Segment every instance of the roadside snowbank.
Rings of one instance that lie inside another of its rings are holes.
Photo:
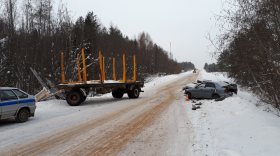
[[[228,98],[223,101],[216,102],[212,100],[199,100],[203,103],[200,110],[192,111],[191,108],[191,102],[189,102],[187,106],[188,116],[195,132],[193,147],[192,149],[194,154],[199,156],[203,155],[214,156],[271,156],[278,155],[280,152],[279,143],[280,145],[280,118],[271,112],[267,112],[265,107],[255,107],[259,102],[258,98],[254,95],[248,92],[240,90],[238,94]],[[231,81],[223,74],[216,73],[212,74],[201,70],[201,75],[200,79],[204,79],[218,81]]]

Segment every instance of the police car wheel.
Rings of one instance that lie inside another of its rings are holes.
[[[30,116],[30,112],[26,109],[20,109],[22,110],[18,110],[20,111],[18,112],[16,117],[16,121],[20,123],[26,122]]]

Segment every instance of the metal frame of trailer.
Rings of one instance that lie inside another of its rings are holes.
[[[66,82],[65,78],[64,63],[64,55],[62,51],[61,56],[61,84],[59,84],[57,88],[65,90],[66,98],[67,103],[71,106],[77,106],[84,102],[89,94],[92,93],[93,95],[104,94],[112,92],[112,96],[118,99],[122,98],[125,93],[127,93],[129,98],[139,98],[140,92],[144,92],[140,89],[144,87],[144,81],[137,81],[136,64],[136,55],[133,56],[133,80],[127,80],[126,75],[126,61],[125,54],[123,54],[123,76],[122,80],[117,80],[116,77],[115,63],[115,58],[113,58],[113,68],[112,72],[113,77],[112,80],[105,80],[106,77],[105,72],[105,68],[104,61],[105,59],[101,52],[99,52],[100,80],[87,80],[86,65],[84,48],[82,48],[81,53],[82,54],[78,54],[76,62],[78,70],[77,71],[77,77],[78,81],[74,82]],[[80,65],[80,61],[82,58],[82,68]]]

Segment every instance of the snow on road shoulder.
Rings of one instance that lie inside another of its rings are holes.
[[[188,117],[189,117],[195,133],[193,147],[192,148],[194,155],[223,156],[273,156],[280,153],[280,149],[278,146],[280,143],[280,118],[271,112],[264,111],[264,107],[255,107],[258,101],[257,97],[250,93],[245,91],[239,91],[238,95],[228,98],[223,101],[216,102],[212,100],[201,100],[202,104],[201,109],[194,111],[191,110],[191,102],[187,105]],[[212,74],[202,71],[200,79],[231,81],[222,74],[217,74],[219,73]]]

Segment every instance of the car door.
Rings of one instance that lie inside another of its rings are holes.
[[[2,117],[0,118],[9,118],[14,116],[15,115],[19,105],[18,101],[18,97],[16,96],[12,90],[2,90],[0,91],[1,97],[1,103],[2,113]]]
[[[18,97],[20,106],[18,107],[27,107],[31,106],[32,103],[33,105],[35,100],[34,99],[30,99],[27,93],[25,93],[22,91],[18,89],[12,89],[12,90],[17,96]]]
[[[2,119],[2,103],[1,99],[2,95],[0,90],[0,119]]]
[[[200,84],[196,86],[193,91],[192,96],[196,97],[197,98],[203,98],[203,88],[205,88],[205,84]]]
[[[207,83],[206,82],[205,87],[203,90],[203,94],[204,98],[212,98],[212,96],[215,91],[215,84],[213,83]]]

